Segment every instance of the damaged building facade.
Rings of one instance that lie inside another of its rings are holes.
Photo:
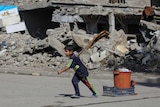
[[[62,23],[65,22],[72,23],[76,22],[79,28],[83,29],[87,31],[87,33],[92,33],[90,34],[98,33],[103,30],[113,31],[111,30],[116,29],[118,29],[116,30],[122,29],[128,34],[138,32],[138,25],[140,17],[145,6],[151,6],[151,1],[149,0],[142,1],[136,0],[84,0],[80,1],[76,0],[27,0],[15,0],[11,1],[7,0],[2,0],[2,2],[6,2],[3,4],[14,4],[19,6],[20,13],[23,21],[24,20],[25,21],[30,34],[33,36],[37,36],[42,39],[45,38],[46,34],[45,35],[46,30],[50,28],[54,28],[58,27],[60,22]]]
[[[154,5],[156,8],[157,16],[157,23],[159,23],[158,16],[159,12],[158,7],[160,4],[158,0],[80,0],[14,0],[13,1],[7,0],[0,0],[1,4],[15,5],[18,6],[19,11],[21,18],[21,20],[25,22],[27,29],[24,34],[18,33],[8,34],[5,38],[1,37],[1,41],[6,41],[8,47],[2,50],[1,51],[1,66],[13,66],[17,67],[21,66],[32,67],[50,67],[55,70],[59,68],[65,64],[66,60],[63,53],[63,49],[66,44],[72,44],[75,46],[77,54],[82,50],[91,42],[93,42],[93,45],[80,55],[81,59],[85,62],[89,69],[100,69],[96,71],[106,70],[110,67],[123,66],[134,71],[144,71],[149,72],[153,70],[156,71],[160,68],[156,59],[159,55],[156,49],[152,50],[146,44],[144,49],[144,43],[137,42],[137,36],[142,35],[143,38],[143,33],[140,32],[139,27],[141,20],[144,9],[146,6],[151,7]],[[153,35],[159,30],[157,26],[156,29],[152,30]],[[102,37],[92,41],[99,33]],[[20,43],[22,42],[17,43],[18,38],[26,42]],[[149,38],[149,41],[144,42],[150,42],[151,38]],[[156,58],[150,58],[154,56]],[[156,47],[157,44],[153,46]],[[109,33],[104,32],[108,31]]]

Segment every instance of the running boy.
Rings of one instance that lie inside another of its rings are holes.
[[[65,67],[60,70],[57,71],[58,74],[62,74],[61,73],[66,71],[71,68],[74,69],[75,73],[72,79],[72,83],[75,91],[75,93],[72,97],[71,95],[71,98],[79,98],[80,96],[80,92],[78,84],[81,80],[88,88],[89,88],[92,93],[93,98],[94,97],[98,97],[98,95],[96,91],[95,90],[95,89],[91,83],[88,77],[89,75],[88,71],[85,65],[81,62],[80,58],[75,55],[73,50],[73,46],[72,45],[67,45],[64,49],[65,51],[65,55],[70,58],[69,59],[68,63]]]

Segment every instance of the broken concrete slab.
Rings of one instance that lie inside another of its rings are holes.
[[[93,53],[94,54],[90,56],[92,57],[90,57],[93,62],[99,62],[106,58],[107,57],[106,53],[106,49],[105,51]]]
[[[78,15],[72,15],[74,16],[68,15],[64,15],[62,16],[57,14],[57,15],[54,14],[52,18],[53,23],[54,22],[65,23],[67,22],[68,23],[80,22],[84,22],[82,18]]]
[[[142,65],[146,65],[149,60],[151,60],[151,55],[150,54],[146,54],[146,55],[142,60]]]
[[[153,48],[159,51],[160,51],[160,30],[154,32],[154,36],[156,36],[157,40],[157,41],[153,46]]]
[[[86,36],[88,35],[86,34],[81,35],[83,34],[77,34],[73,33],[72,35],[73,39],[76,43],[77,45],[83,48],[86,46],[87,46],[87,45],[89,42],[93,37]]]
[[[121,53],[125,54],[130,51],[123,45],[117,45],[116,48],[116,50],[120,51]]]
[[[1,27],[7,26],[15,24],[20,23],[21,20],[19,15],[14,15],[16,16],[4,16],[0,19],[2,24],[0,24],[0,28]]]
[[[108,45],[107,47],[106,45],[107,48],[117,53],[118,55],[123,56],[128,52],[127,45],[127,37],[124,32],[124,31],[121,30],[117,31],[115,30],[111,32],[109,36]]]
[[[64,51],[64,44],[63,44],[55,38],[51,36],[48,36],[47,40],[49,45],[57,50],[61,55],[65,56]]]
[[[5,28],[7,33],[12,33],[21,31],[25,31],[26,29],[26,27],[25,22],[20,22],[20,23],[6,26]]]
[[[150,22],[142,20],[140,20],[141,26],[145,25],[145,27],[146,25],[148,29],[155,31],[160,30],[160,25],[155,23]]]

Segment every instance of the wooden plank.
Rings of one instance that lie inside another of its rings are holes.
[[[105,30],[102,31],[93,37],[93,38],[89,43],[84,49],[83,48],[81,52],[80,50],[80,54],[79,52],[78,56],[84,52],[84,51],[88,49],[98,40],[102,37],[107,35],[108,37],[109,33],[109,32]]]

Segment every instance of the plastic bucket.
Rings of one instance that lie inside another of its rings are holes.
[[[114,71],[114,87],[118,88],[122,88],[120,89],[125,88],[130,88],[131,86],[130,82],[131,78],[131,72],[124,72],[118,71]]]

